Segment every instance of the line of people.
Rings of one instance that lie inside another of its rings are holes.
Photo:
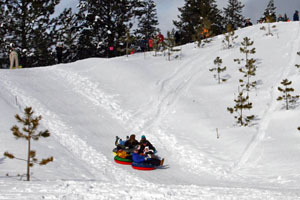
[[[146,139],[145,135],[142,135],[141,138],[140,142],[137,141],[135,137],[137,137],[133,134],[129,136],[131,137],[127,137],[125,141],[124,141],[117,136],[116,139],[115,145],[117,146],[116,151],[117,156],[121,157],[122,158],[130,159],[134,162],[137,163],[141,163],[150,164],[156,166],[162,166],[164,162],[164,159],[160,159],[154,154],[157,152],[155,147],[151,144],[151,142]]]

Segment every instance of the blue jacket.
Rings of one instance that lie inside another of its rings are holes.
[[[141,163],[145,161],[145,156],[140,155],[136,153],[132,153],[132,158],[133,162],[137,163]]]

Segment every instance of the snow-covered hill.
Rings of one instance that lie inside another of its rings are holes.
[[[272,36],[266,36],[260,25],[245,28],[236,32],[239,37],[235,48],[223,50],[222,45],[223,36],[215,37],[211,43],[202,48],[195,48],[194,43],[182,46],[182,58],[169,61],[161,55],[154,57],[153,53],[141,54],[110,59],[88,59],[73,63],[33,69],[0,70],[0,199],[198,199],[300,199],[300,133],[297,129],[300,124],[300,107],[296,105],[288,111],[284,109],[284,104],[276,100],[280,93],[277,89],[283,79],[287,78],[291,81],[296,94],[300,93],[300,73],[294,64],[300,64],[300,56],[296,56],[300,48],[300,23],[277,23]],[[15,176],[26,172],[25,162],[7,159],[1,156],[6,150],[20,157],[26,157],[26,142],[22,140],[15,140],[9,129],[16,123],[14,115],[21,112],[25,106],[32,106],[36,113],[43,116],[41,128],[50,130],[51,137],[34,142],[33,147],[37,152],[37,157],[43,158],[53,156],[54,162],[42,167],[36,165],[32,170],[32,182],[21,181]],[[254,56],[258,63],[257,74],[253,79],[259,83],[249,94],[253,107],[247,114],[253,114],[257,117],[250,127],[240,127],[236,125],[234,116],[227,111],[227,107],[234,107],[234,99],[238,92],[239,80],[242,76],[234,59],[245,57],[240,52],[241,42],[244,37],[250,37],[256,49]],[[165,168],[147,172],[134,170],[129,166],[114,164],[112,151],[116,134],[123,138],[133,133],[139,138],[143,134],[157,147],[159,156],[165,157]],[[223,59],[223,64],[228,69],[222,74],[229,78],[226,83],[218,84],[209,69],[214,67],[213,61],[218,56]],[[220,136],[218,140],[216,130]]]

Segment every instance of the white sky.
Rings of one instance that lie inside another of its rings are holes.
[[[176,20],[179,13],[178,8],[183,6],[185,2],[184,0],[155,0],[157,7],[158,16],[160,25],[159,26],[163,33],[165,33],[175,27],[174,26],[171,20]],[[250,17],[253,23],[256,23],[257,21],[262,15],[269,1],[270,0],[242,0],[243,4],[245,4],[244,11],[244,17]],[[274,0],[276,8],[277,6],[276,13],[277,15],[286,13],[291,20],[295,10],[300,10],[300,0]],[[78,3],[78,0],[62,0],[58,8],[57,7],[57,12],[63,11],[63,8],[70,7],[75,8]],[[226,6],[228,1],[226,0],[217,0],[220,9]]]

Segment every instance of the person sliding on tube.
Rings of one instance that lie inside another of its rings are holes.
[[[164,157],[162,160],[155,158],[151,158],[147,156],[139,154],[139,149],[137,148],[135,148],[132,154],[132,158],[133,162],[137,163],[141,163],[150,164],[156,166],[162,166],[164,162]]]

